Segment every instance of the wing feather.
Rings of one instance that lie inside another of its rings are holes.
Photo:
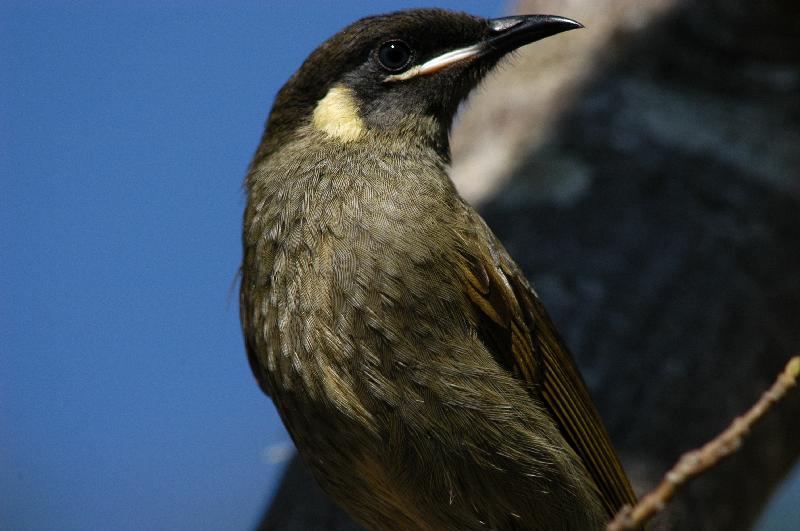
[[[581,376],[539,299],[533,291],[519,269],[499,242],[492,235],[489,247],[465,257],[462,273],[466,291],[478,316],[479,335],[500,364],[525,382],[526,386],[542,398],[565,438],[582,461],[598,488],[603,503],[611,518],[623,504],[634,504],[636,499],[633,491]]]

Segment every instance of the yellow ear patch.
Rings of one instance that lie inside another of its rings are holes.
[[[319,101],[313,113],[312,122],[314,127],[344,142],[356,141],[364,134],[365,126],[359,114],[358,109],[351,90],[341,86],[334,86],[328,92],[326,96]]]

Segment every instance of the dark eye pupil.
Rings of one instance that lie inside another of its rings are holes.
[[[410,61],[411,57],[411,51],[407,45],[401,41],[392,41],[382,44],[378,53],[378,60],[384,68],[390,71],[399,71],[406,67]]]

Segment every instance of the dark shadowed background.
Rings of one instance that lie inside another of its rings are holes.
[[[236,277],[240,258],[241,182],[277,89],[316,45],[360,16],[420,5],[413,2],[103,2],[20,2],[0,2],[0,529],[249,529],[257,523],[293,449],[269,400],[260,393],[247,365],[239,330]],[[511,253],[525,255],[524,244],[546,249],[541,262],[525,264],[535,270],[551,267],[546,258],[562,255],[565,266],[578,270],[579,254],[527,233],[517,220],[533,218],[551,206],[513,202],[537,186],[567,198],[587,185],[581,176],[624,171],[625,150],[648,152],[653,143],[625,137],[617,122],[631,117],[603,110],[612,105],[638,117],[636,103],[652,96],[640,82],[617,83],[611,75],[593,82],[592,95],[544,151],[560,155],[529,157],[522,165],[534,173],[569,177],[548,183],[508,180],[484,183],[479,176],[505,172],[504,161],[520,159],[520,154],[496,148],[515,144],[501,136],[482,139],[476,129],[491,118],[472,108],[462,124],[478,147],[462,138],[456,146],[465,164],[455,166],[466,194],[484,202],[489,221],[511,242]],[[760,530],[800,529],[800,477],[779,492]],[[647,113],[641,120],[675,121],[667,131],[681,139],[694,111],[665,92],[662,113]],[[617,130],[617,148],[577,169],[569,151],[590,149],[593,135],[602,136]],[[560,319],[579,317],[557,292],[564,287],[555,277],[534,276]],[[500,1],[439,1],[437,5],[489,16],[501,15],[506,5]],[[741,121],[749,128],[762,126],[759,113],[741,116],[723,105],[702,120]],[[595,24],[598,47],[618,42],[636,28],[636,19],[622,32]],[[514,130],[514,116],[504,119],[514,136],[556,119],[519,113],[526,120]],[[732,160],[777,164],[771,141],[763,149]],[[503,94],[505,101],[538,101],[561,84],[530,92]],[[736,185],[731,194],[766,194],[781,210],[780,193]],[[472,103],[479,106],[504,86],[492,79]],[[728,149],[711,133],[695,151]],[[618,200],[619,189],[599,187],[595,202]],[[657,189],[667,199],[682,197],[681,183]],[[630,43],[639,51],[673,46],[666,41]],[[554,224],[579,223],[568,211],[555,211]],[[694,226],[688,221],[671,243],[691,239]],[[716,311],[689,297],[671,304],[697,305],[700,314]],[[574,333],[573,347],[603,357]],[[605,285],[600,281],[568,287],[577,292]],[[565,47],[563,62],[587,56]],[[662,74],[655,86],[674,86],[675,78]],[[492,186],[522,191],[493,197]],[[613,268],[614,260],[606,256],[596,269]],[[615,238],[636,237],[618,225]],[[568,15],[585,21],[573,1]],[[565,75],[542,67],[540,77]],[[526,150],[535,139],[526,137],[518,151]],[[582,225],[582,238],[593,238],[590,228]],[[589,60],[573,68],[590,69],[596,65]],[[670,161],[651,157],[650,162],[667,166]],[[641,404],[614,404],[636,410]],[[714,188],[713,179],[696,185]],[[777,224],[791,227],[796,217]],[[724,399],[709,398],[709,408]],[[776,74],[754,71],[757,78]],[[567,46],[564,37],[552,46]]]

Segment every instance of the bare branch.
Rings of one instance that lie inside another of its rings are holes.
[[[736,418],[727,429],[701,448],[683,454],[677,463],[665,476],[661,483],[652,491],[642,498],[635,507],[626,506],[622,508],[608,525],[605,531],[622,531],[638,529],[646,522],[663,510],[667,503],[682,485],[691,478],[714,466],[723,459],[736,451],[740,446],[743,438],[757,421],[795,385],[800,373],[800,355],[790,359],[785,368],[771,388],[762,395],[755,405],[743,415]]]

